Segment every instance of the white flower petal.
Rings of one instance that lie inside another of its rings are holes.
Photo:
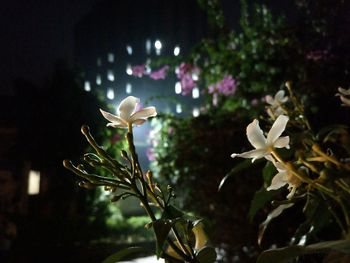
[[[117,116],[105,111],[101,109],[100,110],[100,111],[105,119],[106,119],[111,122],[121,121],[119,120],[121,119]]]
[[[111,122],[113,123],[109,123],[108,122],[107,127],[120,128],[128,128],[128,127],[127,123],[115,122]]]
[[[247,137],[250,143],[257,149],[266,147],[266,139],[264,135],[263,136],[263,132],[259,126],[259,124],[258,120],[255,119],[253,122],[248,125],[246,131]]]
[[[290,148],[289,145],[290,140],[289,136],[283,136],[285,137],[281,137],[277,139],[274,143],[274,147],[277,148],[285,148],[289,149]]]
[[[289,117],[284,115],[280,115],[275,121],[270,130],[267,136],[267,144],[269,145],[273,145],[274,143],[283,132],[285,130],[287,122],[288,122],[289,118]]]
[[[280,102],[284,99],[285,91],[283,90],[279,90],[275,95],[275,100],[279,102]]]
[[[279,162],[275,162],[273,163],[276,168],[279,172],[283,172],[287,170],[286,169],[283,164],[282,164]]]
[[[339,87],[338,90],[341,94],[339,95],[350,95],[350,88],[348,89],[346,89]]]
[[[290,192],[287,196],[286,198],[289,199],[291,199],[294,195],[296,193],[297,187],[295,186],[293,186],[289,188]]]
[[[132,122],[138,119],[146,119],[150,117],[156,116],[157,114],[155,107],[148,107],[143,109],[142,109],[139,111],[138,111],[131,115],[130,120]]]
[[[140,99],[133,96],[128,96],[128,97],[121,101],[121,102],[118,108],[118,112],[119,116],[127,122],[129,121],[130,117],[133,113],[135,110],[137,105],[140,101]]]
[[[269,191],[272,190],[276,190],[284,186],[288,183],[287,178],[287,173],[285,172],[278,172],[273,178],[271,182],[271,185],[265,190]]]
[[[132,123],[136,125],[140,125],[144,123],[146,120],[144,119],[137,119],[132,122]]]
[[[350,99],[347,98],[343,96],[340,96],[341,101],[343,102],[343,106],[350,106]]]
[[[267,154],[266,149],[255,149],[257,150],[253,150],[246,152],[240,154],[234,153],[230,156],[233,158],[237,157],[246,158],[250,158],[254,159],[251,161],[253,162],[257,159],[264,157]]]
[[[268,104],[273,105],[274,104],[274,100],[271,95],[267,95],[266,97],[265,95],[265,100]]]

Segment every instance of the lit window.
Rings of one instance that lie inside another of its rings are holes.
[[[113,70],[108,70],[107,73],[107,79],[111,81],[114,81],[115,79]]]
[[[128,64],[126,68],[126,72],[128,75],[132,75],[133,72],[130,64]]]
[[[101,66],[102,65],[102,61],[100,57],[98,57],[97,60],[97,66]]]
[[[195,72],[193,72],[192,75],[192,79],[195,81],[197,81],[199,78],[197,73]]]
[[[28,180],[28,194],[31,195],[36,195],[40,193],[40,172],[38,171],[30,170]]]
[[[198,117],[200,114],[200,112],[198,108],[193,108],[193,109],[192,113],[193,117]]]
[[[174,51],[174,56],[178,56],[180,53],[180,47],[179,46],[175,46]]]
[[[147,38],[145,46],[146,48],[146,53],[149,54],[151,53],[151,41],[152,40],[148,39]]]
[[[156,40],[154,45],[156,50],[156,54],[159,55],[160,55],[162,47],[162,44],[160,40]]]
[[[182,113],[182,105],[178,103],[177,105],[176,103],[176,113],[178,113],[178,114]]]
[[[127,45],[126,48],[128,54],[131,55],[132,55],[133,51],[132,47],[129,45]]]
[[[175,92],[176,94],[180,94],[182,91],[181,83],[180,82],[176,82],[175,85]]]
[[[132,92],[132,85],[129,83],[127,83],[126,86],[126,92],[127,94],[131,94]]]
[[[199,89],[198,87],[194,87],[192,90],[192,95],[193,99],[195,99],[199,98],[200,94]]]
[[[155,44],[155,48],[157,49],[161,49],[162,47],[162,43],[158,40],[156,40],[154,46]]]
[[[96,77],[96,83],[97,85],[101,85],[102,81],[101,75],[99,74],[97,74]]]
[[[114,61],[114,54],[112,53],[108,53],[107,58],[108,62],[113,63]]]
[[[91,91],[91,86],[89,81],[85,81],[84,84],[84,90],[88,92]]]
[[[114,90],[111,88],[110,87],[107,91],[107,98],[111,100],[113,100],[115,96],[114,95]]]

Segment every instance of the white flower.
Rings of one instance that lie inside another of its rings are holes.
[[[301,183],[301,181],[287,170],[281,163],[274,163],[275,166],[278,171],[278,172],[273,178],[271,182],[271,184],[267,189],[267,191],[274,190],[276,190],[288,184],[288,188],[290,192],[287,196],[287,200],[293,197],[295,193],[297,188]]]
[[[266,102],[272,106],[270,107],[274,107],[275,108],[280,106],[287,101],[288,101],[288,97],[286,96],[285,95],[285,91],[283,90],[279,90],[275,95],[273,99],[271,95],[267,95],[265,98]]]
[[[252,158],[252,163],[257,159],[264,157],[270,160],[272,159],[271,152],[276,148],[285,148],[289,149],[289,136],[280,137],[284,130],[289,119],[288,116],[280,115],[275,121],[268,134],[266,139],[261,129],[260,129],[258,120],[255,120],[247,126],[246,133],[249,141],[255,149],[250,151],[239,154],[234,153],[230,156],[233,158],[237,156],[244,158]]]
[[[342,102],[343,103],[342,106],[350,106],[350,97],[349,99],[350,93],[350,88],[346,90],[346,89],[339,87],[338,89],[339,93],[336,94],[336,96],[340,96],[340,99]]]
[[[265,96],[265,99],[268,104],[270,104],[267,110],[267,112],[273,119],[276,117],[277,117],[285,112],[281,106],[283,104],[288,101],[288,97],[286,95],[285,97],[285,92],[284,90],[280,90],[275,94],[274,98],[270,95]]]
[[[116,128],[128,128],[129,124],[141,125],[145,122],[147,118],[152,117],[157,115],[155,107],[150,107],[144,108],[140,110],[136,110],[139,103],[140,99],[132,96],[128,96],[128,97],[121,101],[118,107],[117,114],[118,115],[114,115],[105,111],[101,109],[100,110],[104,118],[111,122],[106,125]]]

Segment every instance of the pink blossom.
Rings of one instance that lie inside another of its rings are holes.
[[[141,78],[146,72],[145,64],[140,64],[142,65],[137,65],[132,67],[132,74],[133,76]]]
[[[178,69],[177,76],[180,79],[182,79],[184,76],[185,75],[191,71],[192,66],[190,64],[186,63],[182,62],[184,63],[181,63]]]
[[[227,75],[220,81],[215,84],[209,86],[208,89],[208,93],[211,94],[216,94],[214,93],[225,95],[223,96],[228,96],[232,95],[236,92],[237,86],[237,81],[234,79],[233,79],[231,75]]]
[[[165,79],[165,78],[167,74],[168,69],[169,71],[169,67],[170,66],[166,65],[164,66],[156,71],[155,71],[151,73],[150,73],[149,77],[152,79],[157,80],[161,79]]]
[[[252,107],[253,106],[254,107],[258,105],[259,104],[259,100],[257,98],[253,98],[255,99],[252,99],[250,103]]]
[[[182,95],[186,95],[190,94],[192,90],[196,85],[196,83],[198,79],[199,72],[199,68],[191,65],[191,64],[182,62],[184,63],[181,63],[176,74],[180,81],[182,90]]]
[[[226,96],[233,95],[236,91],[236,80],[231,77],[233,76],[228,75],[223,78],[222,81],[219,82],[218,87],[219,93],[220,93]]]
[[[196,85],[196,84],[191,75],[189,74],[185,74],[180,80],[182,91],[182,95],[186,95],[190,94],[192,90]]]
[[[156,159],[155,153],[153,149],[154,148],[148,148],[146,151],[146,155],[149,161],[155,161]]]

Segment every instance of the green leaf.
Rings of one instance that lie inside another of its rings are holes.
[[[163,219],[158,219],[160,220],[153,221],[151,224],[153,227],[156,237],[156,254],[158,258],[161,256],[163,246],[166,239],[167,238],[172,226],[172,222],[171,220]]]
[[[271,220],[279,216],[285,209],[289,208],[295,204],[293,203],[287,203],[289,204],[284,204],[279,206],[270,212],[267,217],[265,221],[260,224],[259,227],[258,244],[260,245],[265,231]]]
[[[223,186],[228,179],[232,176],[260,162],[262,160],[258,160],[253,163],[252,163],[250,159],[248,159],[241,162],[232,169],[221,181],[219,185],[219,192]]]
[[[272,263],[270,262],[279,263],[283,263],[298,256],[305,254],[321,253],[325,253],[330,250],[334,250],[346,254],[350,254],[350,240],[338,240],[334,241],[330,241],[322,242],[305,246],[295,246],[285,247],[277,249],[263,251],[258,258],[257,263]]]
[[[198,261],[201,263],[214,263],[216,259],[216,255],[217,256],[214,248],[206,246],[205,246],[198,251],[196,256]]]
[[[277,195],[280,191],[281,190],[276,190],[268,191],[263,187],[255,193],[253,199],[252,199],[248,215],[248,216],[251,222],[252,221],[257,212],[261,209]]]
[[[350,240],[336,240],[334,241],[330,241],[322,242],[314,244],[308,245],[306,248],[307,253],[322,252],[327,252],[329,249],[338,251],[346,254],[350,254]]]
[[[144,249],[140,247],[128,247],[130,248],[123,249],[107,257],[102,263],[115,263],[120,261],[126,257],[132,254],[136,254],[141,252],[145,252],[145,249]]]
[[[303,247],[299,246],[289,246],[291,247],[287,247],[271,250],[267,250],[262,252],[259,256],[256,263],[272,263],[270,262],[277,263],[281,263],[288,262],[289,260],[294,258],[302,254],[303,250]]]
[[[263,177],[265,183],[270,184],[272,179],[277,173],[276,169],[272,162],[267,162],[264,168],[263,169],[262,173]]]
[[[174,219],[182,217],[184,214],[183,212],[174,206],[172,205],[168,205],[164,211],[162,215],[162,219]]]

